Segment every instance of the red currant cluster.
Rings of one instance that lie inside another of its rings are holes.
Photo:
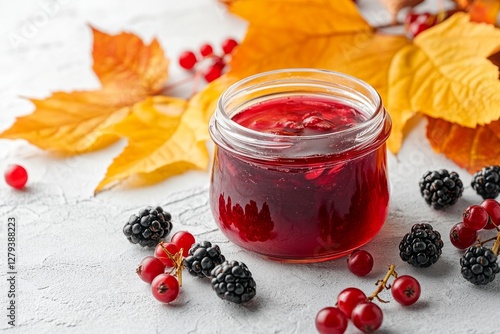
[[[201,73],[206,81],[207,82],[212,82],[221,76],[226,65],[228,58],[238,44],[236,40],[229,38],[222,42],[221,47],[223,53],[220,55],[215,54],[212,45],[207,43],[202,45],[199,49],[199,54],[198,58],[192,50],[184,51],[179,57],[179,65],[186,70],[191,70],[195,69],[197,73]]]
[[[485,229],[486,230],[496,229],[500,224],[500,203],[493,199],[486,199],[479,205],[471,205],[463,212],[463,221],[456,224],[450,229],[450,241],[457,249],[465,249],[473,245],[478,239],[478,231]]]
[[[179,231],[173,235],[170,242],[161,242],[155,247],[154,256],[149,256],[143,259],[137,269],[136,272],[143,281],[151,284],[152,295],[161,302],[166,303],[170,303],[176,299],[182,285],[182,270],[184,266],[183,261],[185,256],[187,256],[190,248],[195,243],[195,238],[191,233],[184,231]]]
[[[375,331],[382,325],[383,317],[383,313],[380,307],[372,301],[376,299],[384,304],[388,302],[379,297],[379,293],[386,289],[390,289],[393,297],[397,302],[404,306],[412,305],[419,299],[421,291],[420,284],[414,277],[406,275],[398,276],[395,270],[395,265],[390,265],[386,276],[382,279],[377,281],[377,289],[371,296],[367,297],[365,293],[359,289],[352,287],[347,288],[338,293],[336,307],[326,307],[319,311],[315,320],[317,330],[323,334],[329,333],[340,334],[344,333],[348,325],[348,319],[351,319],[354,325],[364,333],[371,333]],[[388,282],[391,277],[395,277],[392,285],[388,285]]]
[[[4,177],[7,184],[13,188],[18,189],[22,189],[24,188],[26,184],[28,179],[28,175],[26,169],[23,167],[19,165],[9,165],[5,171],[4,173]]]

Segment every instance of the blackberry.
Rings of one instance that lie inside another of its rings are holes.
[[[423,197],[428,204],[435,209],[442,209],[455,204],[462,195],[463,191],[463,184],[456,172],[449,173],[446,169],[442,169],[437,171],[429,171],[425,173],[419,181],[420,190]]]
[[[473,179],[471,183],[472,188],[484,199],[495,199],[499,195],[500,191],[500,166],[495,165],[495,166],[484,167],[482,170],[474,174]]]
[[[429,224],[422,223],[413,225],[411,229],[411,232],[406,234],[400,243],[399,247],[401,259],[416,267],[428,267],[437,262],[442,252],[443,242],[440,233],[432,229],[434,228]]]
[[[497,257],[493,251],[483,246],[471,246],[466,251],[462,258],[460,259],[461,271],[463,277],[470,282],[476,285],[485,285],[494,280],[496,274],[500,272],[500,269],[497,262]]]
[[[204,241],[199,243],[195,243],[189,250],[189,254],[184,260],[184,265],[188,270],[191,275],[196,276],[202,278],[207,277],[211,277],[211,271],[218,265],[225,261],[225,257],[221,253],[220,249],[218,245],[213,245],[208,241]]]
[[[243,262],[233,261],[230,262],[226,261],[213,269],[211,274],[213,277],[211,281],[212,287],[221,299],[236,303],[238,304],[246,302],[252,299],[256,293],[256,284],[251,273]]]
[[[123,232],[129,241],[134,244],[138,244],[143,247],[154,247],[159,243],[161,239],[167,236],[172,231],[171,214],[165,211],[159,206],[155,208],[149,206],[144,209],[140,210],[138,214],[133,214],[123,228]]]

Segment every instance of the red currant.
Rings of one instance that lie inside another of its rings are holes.
[[[372,333],[378,329],[381,325],[383,320],[383,315],[382,311],[379,306],[374,303],[366,301],[368,302],[361,302],[353,309],[351,318],[355,326],[364,333]]]
[[[483,207],[479,205],[471,205],[464,211],[463,216],[463,222],[465,227],[478,231],[482,229],[487,225],[489,220],[489,216],[487,210]]]
[[[190,233],[186,231],[179,231],[174,234],[171,239],[171,243],[175,244],[179,250],[183,248],[183,256],[187,258],[189,250],[194,243],[195,243],[195,239],[193,235]]]
[[[9,165],[5,171],[4,175],[6,183],[10,186],[16,189],[20,189],[24,188],[25,184],[26,184],[28,179],[28,176],[27,172],[25,168],[19,165]]]
[[[136,272],[143,281],[147,283],[151,283],[154,279],[156,277],[164,272],[165,266],[162,261],[152,256],[148,256],[142,260],[140,264],[136,270]]]
[[[209,44],[203,44],[200,48],[200,54],[204,57],[206,57],[212,54],[213,53],[213,49],[211,45]]]
[[[221,67],[216,65],[217,64],[214,64],[207,68],[207,69],[204,75],[205,80],[209,83],[219,78],[222,74],[222,69]]]
[[[364,250],[357,250],[350,254],[347,260],[348,267],[351,272],[356,275],[361,277],[366,275],[370,273],[373,267],[373,263],[374,263],[372,255],[368,252]]]
[[[351,318],[351,314],[356,305],[367,300],[367,298],[363,291],[354,287],[350,287],[345,289],[338,294],[337,299],[337,307],[349,318]]]
[[[155,298],[161,302],[165,303],[169,303],[175,300],[179,293],[180,287],[177,279],[173,276],[169,274],[161,274],[156,277],[153,281],[151,285],[152,293]]]
[[[463,222],[461,222],[454,225],[450,231],[450,241],[456,248],[461,249],[465,249],[473,245],[477,238],[477,231],[466,227]]]
[[[196,64],[197,63],[197,59],[194,53],[190,51],[184,51],[179,57],[179,65],[183,68],[187,70],[189,70],[193,68]]]
[[[347,318],[344,313],[337,308],[333,307],[326,307],[319,311],[316,317],[315,321],[316,327],[319,333],[324,334],[343,334],[347,328],[348,322]]]
[[[393,283],[391,287],[391,291],[392,295],[396,301],[402,305],[406,306],[414,304],[419,298],[421,293],[421,288],[419,282],[413,277],[408,275],[404,275],[396,278]]]
[[[237,45],[238,47],[238,43],[236,40],[229,38],[222,42],[222,50],[223,50],[225,54],[229,54],[232,53],[232,52]]]
[[[500,227],[500,203],[493,199],[486,199],[479,205],[485,208],[487,212],[491,219],[485,228],[485,229],[490,230],[495,228],[495,225]]]
[[[171,255],[175,255],[179,250],[175,244],[171,242],[167,242],[169,243],[158,244],[155,249],[154,256],[162,261],[165,266],[168,267],[173,267],[174,265],[173,261],[171,260],[165,252],[163,248],[164,247]]]

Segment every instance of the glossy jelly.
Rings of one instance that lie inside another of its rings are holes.
[[[311,262],[328,260],[347,254],[371,240],[381,228],[387,216],[389,199],[385,143],[390,131],[391,123],[377,93],[368,85],[354,78],[334,72],[301,69],[268,72],[244,80],[230,87],[220,98],[218,107],[211,121],[210,131],[216,145],[210,188],[210,203],[215,220],[223,233],[233,242],[244,248],[277,260],[293,262]]]

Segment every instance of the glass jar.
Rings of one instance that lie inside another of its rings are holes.
[[[379,232],[388,214],[389,193],[385,143],[391,131],[391,121],[378,93],[367,83],[345,74],[315,69],[285,69],[258,74],[237,82],[226,90],[219,99],[217,109],[211,119],[209,129],[215,148],[210,185],[210,203],[213,215],[220,229],[229,240],[246,249],[276,260],[291,262],[319,262],[343,256],[367,243]],[[340,114],[329,131],[296,135],[274,131],[260,131],[236,122],[234,118],[259,110],[260,124],[266,124],[266,117],[274,122],[281,111],[285,112],[289,103],[299,105],[298,112],[307,116],[326,106],[335,112],[349,110],[357,116],[353,119]]]

